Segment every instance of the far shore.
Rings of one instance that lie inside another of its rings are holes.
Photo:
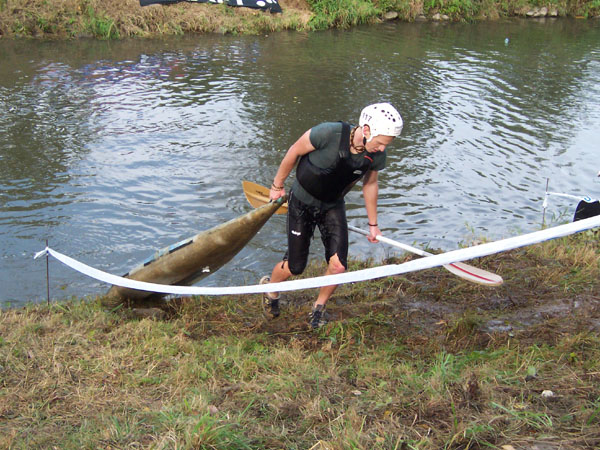
[[[175,35],[212,33],[227,34],[255,34],[289,30],[305,32],[334,28],[348,28],[358,25],[394,21],[413,22],[417,21],[468,22],[519,17],[537,20],[568,18],[593,19],[600,17],[600,5],[597,0],[574,2],[561,1],[549,3],[521,0],[478,2],[463,0],[425,2],[418,0],[278,0],[283,12],[275,14],[256,9],[204,3],[181,3],[141,7],[138,0],[55,0],[24,2],[20,0],[0,0],[0,38],[73,39],[83,37],[92,37],[100,39],[142,38]]]

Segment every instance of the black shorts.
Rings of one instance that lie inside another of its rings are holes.
[[[348,230],[345,209],[345,204],[341,202],[333,208],[323,211],[318,208],[309,206],[296,199],[292,192],[289,199],[288,206],[287,225],[288,247],[284,260],[288,261],[289,269],[293,275],[297,275],[303,272],[307,264],[310,244],[316,226],[318,226],[325,249],[326,262],[336,253],[342,265],[347,269],[348,241]]]

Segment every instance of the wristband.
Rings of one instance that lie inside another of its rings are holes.
[[[376,223],[374,224],[368,223],[368,225],[373,227],[377,227],[379,225]]]

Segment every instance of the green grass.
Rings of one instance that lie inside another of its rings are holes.
[[[120,34],[114,20],[104,14],[98,14],[91,5],[86,8],[88,29],[91,34],[95,37],[102,40],[115,39],[119,39]]]
[[[308,0],[314,15],[309,21],[309,25],[312,29],[317,30],[332,28],[347,28],[361,24],[368,23],[381,14],[382,10],[375,4],[367,0]]]
[[[495,448],[514,443],[531,447],[537,442],[564,448],[596,448],[600,443],[600,338],[595,327],[600,320],[600,296],[597,236],[584,234],[471,262],[502,274],[506,284],[496,289],[472,285],[441,269],[340,287],[328,306],[333,321],[318,331],[309,331],[305,321],[314,292],[289,293],[282,317],[271,322],[262,318],[258,295],[184,299],[165,305],[163,320],[140,318],[131,309],[104,310],[96,300],[79,300],[0,311],[0,448],[30,448],[267,449],[438,449]],[[485,328],[493,320],[512,325],[513,329],[493,332]],[[354,271],[374,262],[351,261]],[[322,272],[321,266],[311,266],[306,276]],[[548,400],[540,395],[548,388],[556,394]],[[561,278],[576,273],[566,284]]]

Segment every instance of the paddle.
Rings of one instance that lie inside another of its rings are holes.
[[[476,283],[489,286],[498,286],[502,284],[504,280],[500,276],[461,262],[458,262],[442,266],[452,273],[466,280]],[[242,183],[245,196],[251,205],[256,208],[269,202],[269,189],[253,182],[243,181]],[[432,256],[433,254],[411,246],[392,240],[381,235],[377,236],[378,241],[401,248],[409,252],[422,256]],[[358,228],[348,225],[349,230],[365,235],[369,235],[369,233]],[[287,203],[276,211],[276,214],[283,214],[287,212]]]
[[[444,265],[443,267],[454,274],[469,281],[490,286],[498,286],[502,284],[503,280],[500,276],[489,272],[460,262]],[[421,256],[433,256],[433,254],[425,251],[393,240],[385,237],[382,235],[378,235],[377,240],[383,243],[397,247]],[[368,236],[370,235],[370,233],[361,229],[348,225],[349,230]]]
[[[248,181],[242,181],[243,190],[246,197],[249,203],[255,208],[257,208],[265,204],[270,202],[269,193],[269,189],[261,185]],[[279,209],[275,211],[275,214],[287,214],[287,201]]]

